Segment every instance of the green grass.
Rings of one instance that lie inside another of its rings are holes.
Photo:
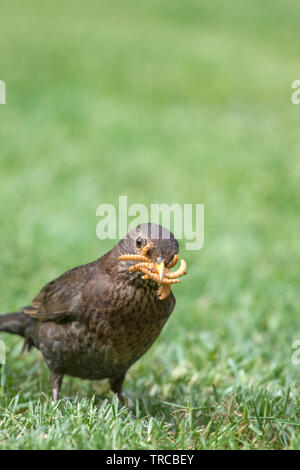
[[[1,369],[0,426],[0,447],[6,449],[112,448],[117,449],[258,449],[300,448],[299,366],[291,364],[292,342],[300,337],[299,310],[300,301],[299,134],[300,106],[291,105],[291,82],[299,77],[299,2],[290,0],[206,2],[193,1],[89,1],[81,2],[6,2],[0,17],[0,78],[7,84],[7,104],[0,107],[1,176],[0,233],[0,311],[7,312],[27,304],[44,284],[67,269],[100,256],[112,246],[112,241],[99,241],[96,236],[96,207],[103,202],[116,203],[119,195],[127,194],[129,203],[205,203],[205,246],[200,252],[185,252],[183,243],[180,255],[187,260],[189,275],[173,290],[178,300],[175,311],[153,348],[130,369],[124,386],[136,404],[138,420],[132,421],[127,409],[119,409],[105,381],[97,383],[65,378],[60,404],[53,406],[49,398],[48,371],[38,351],[20,356],[21,340],[2,334],[7,346],[7,365]]]

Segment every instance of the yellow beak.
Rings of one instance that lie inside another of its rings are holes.
[[[162,281],[164,276],[165,266],[164,261],[162,261],[157,264],[156,265],[157,271],[158,269],[159,277],[160,281]]]

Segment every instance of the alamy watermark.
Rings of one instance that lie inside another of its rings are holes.
[[[174,203],[170,205],[165,203],[159,204],[151,204],[149,208],[144,204],[136,203],[129,205],[127,196],[119,196],[118,207],[116,207],[112,204],[100,204],[97,208],[96,215],[101,218],[97,225],[96,234],[99,239],[121,239],[133,228],[142,223],[150,222],[164,227],[172,232],[177,240],[186,240],[185,245],[185,250],[200,250],[204,244],[204,204],[184,204]],[[153,234],[150,235],[153,239]]]
[[[292,344],[292,348],[295,349],[295,350],[291,357],[291,360],[294,365],[299,365],[300,363],[300,340],[294,340]]]
[[[291,87],[294,89],[296,90],[292,93],[291,100],[293,104],[300,104],[300,80],[294,80],[292,83]]]
[[[6,362],[6,347],[4,342],[2,341],[0,341],[0,365],[2,364],[3,366]]]
[[[6,104],[6,85],[4,81],[2,80],[0,80],[0,104]]]

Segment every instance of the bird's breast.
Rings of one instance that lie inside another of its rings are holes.
[[[94,344],[98,350],[105,350],[110,353],[110,358],[116,366],[127,368],[146,352],[158,336],[171,313],[174,307],[175,302],[172,293],[167,299],[160,301],[157,297],[157,293],[151,283],[145,283],[142,286],[129,291],[129,296],[124,299],[123,305],[115,311],[98,319],[96,330],[97,331]]]
[[[77,321],[64,323],[46,322],[40,324],[37,331],[39,349],[41,350],[50,369],[63,374],[89,379],[101,379],[118,375],[121,370],[125,371],[140,357],[146,352],[158,336],[171,313],[174,307],[175,300],[172,294],[166,299],[162,301],[158,300],[156,293],[152,286],[146,283],[142,287],[128,288],[120,294],[112,292],[109,304],[106,308],[103,303],[100,309],[96,300],[91,302],[83,317]]]

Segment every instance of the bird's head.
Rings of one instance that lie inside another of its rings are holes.
[[[146,223],[138,226],[130,231],[107,255],[112,262],[108,263],[107,269],[111,269],[113,274],[123,281],[128,282],[134,282],[139,279],[154,281],[153,286],[158,285],[157,296],[159,300],[164,300],[171,294],[171,285],[178,283],[180,277],[186,274],[186,264],[184,260],[181,260],[180,266],[175,272],[170,269],[177,264],[178,258],[178,243],[173,234],[168,230],[156,224],[150,223]],[[117,258],[119,262],[116,269],[115,259]]]
[[[145,251],[145,247],[149,247],[145,254],[155,265],[161,279],[163,278],[165,267],[169,265],[174,258],[178,253],[179,248],[178,243],[174,236],[170,231],[159,225],[152,223],[144,223],[131,230],[119,243],[119,251],[120,255],[132,254],[137,255],[142,255]],[[132,264],[136,264],[136,261],[132,261]]]

